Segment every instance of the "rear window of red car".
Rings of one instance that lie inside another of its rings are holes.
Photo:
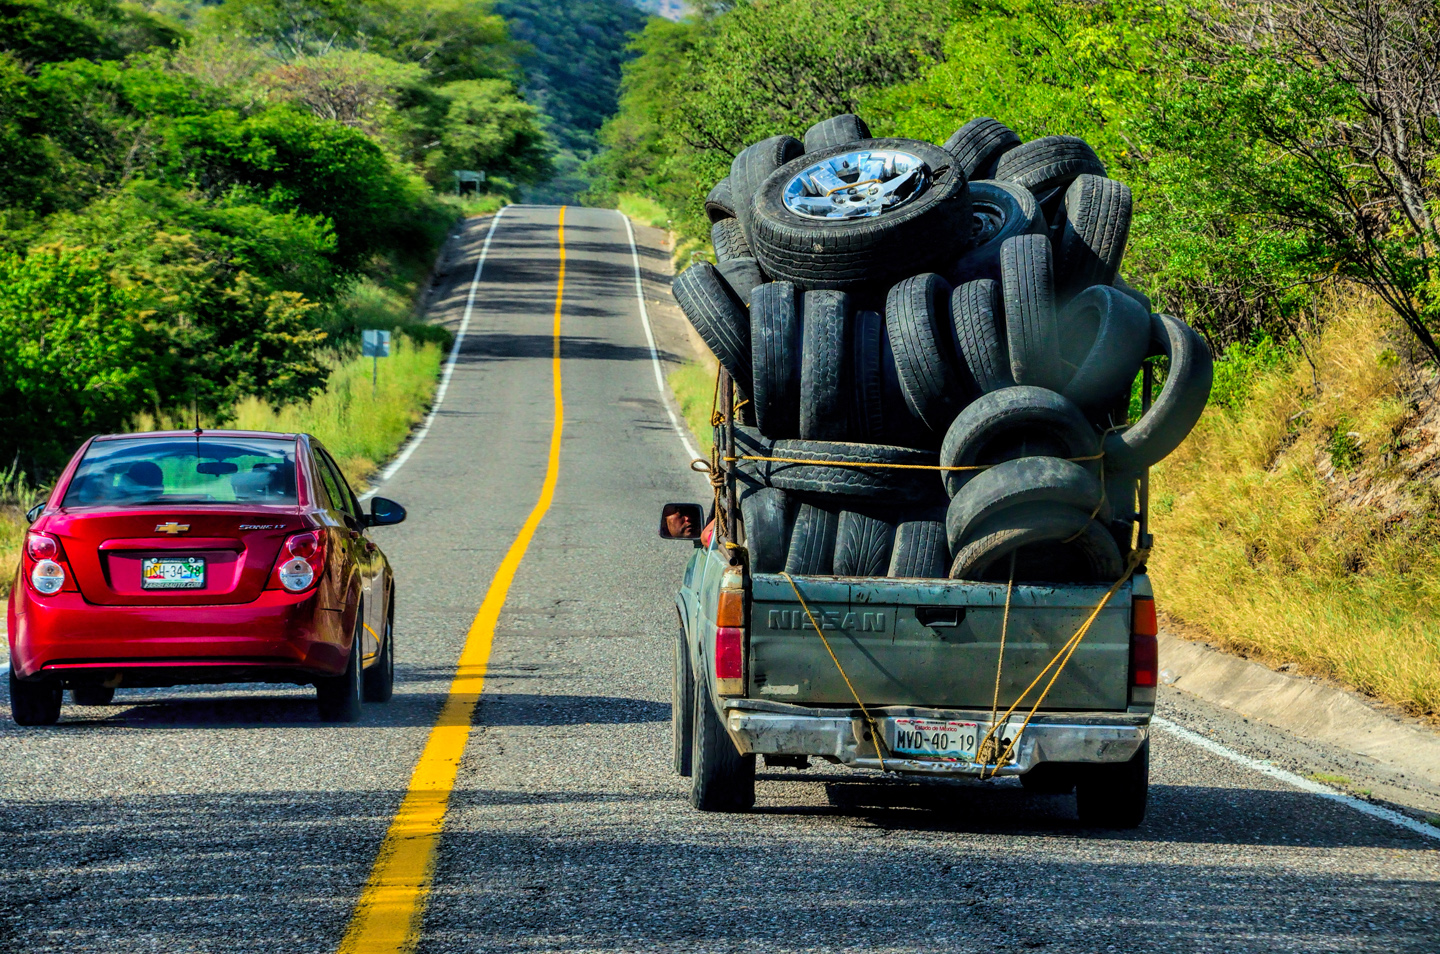
[[[296,503],[295,441],[282,439],[170,437],[166,438],[96,441],[88,448],[67,488],[62,507],[112,506],[133,507],[176,504],[191,505],[250,503],[283,505]]]

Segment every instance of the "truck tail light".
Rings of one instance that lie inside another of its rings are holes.
[[[719,627],[716,634],[715,661],[717,679],[744,679],[743,658],[744,630],[737,627]]]
[[[35,591],[43,595],[51,595],[61,591],[78,592],[73,572],[69,566],[63,549],[58,539],[46,533],[31,531],[26,534],[25,549],[24,573]]]
[[[1135,597],[1133,601],[1130,655],[1130,683],[1133,688],[1154,689],[1158,682],[1158,626],[1154,600],[1150,597]]]
[[[728,572],[722,582],[716,607],[715,666],[716,691],[720,696],[744,694],[745,660],[744,599],[743,578],[737,570]]]
[[[326,539],[322,531],[314,530],[291,535],[285,542],[277,558],[267,589],[282,589],[294,593],[303,592],[313,586],[323,576],[325,568]]]

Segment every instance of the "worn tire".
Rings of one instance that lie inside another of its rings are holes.
[[[722,263],[737,259],[754,258],[743,231],[737,219],[727,218],[716,222],[711,227],[711,238],[712,246],[717,262]]]
[[[902,447],[836,442],[789,440],[775,442],[773,456],[827,462],[818,464],[771,463],[768,477],[772,486],[801,494],[824,494],[898,504],[933,502],[939,495],[939,485],[932,470],[919,470],[844,466],[850,463],[892,463],[933,467],[937,460],[934,452]]]
[[[1055,228],[1054,259],[1056,289],[1061,301],[1067,301],[1092,285],[1110,285],[1115,281],[1128,241],[1132,215],[1132,194],[1128,186],[1116,180],[1086,174],[1077,177],[1066,191]]]
[[[792,282],[767,283],[754,291],[750,308],[753,397],[757,426],[762,434],[775,439],[798,437],[801,377],[801,318],[798,306],[798,294]]]
[[[904,280],[891,289],[886,302],[886,322],[902,392],[912,414],[934,433],[941,435],[959,410],[978,390],[968,370],[962,367],[954,345],[954,329],[950,314],[950,287],[940,275],[925,272]]]
[[[716,267],[731,289],[747,308],[752,305],[753,290],[767,283],[755,258],[739,258],[722,262]]]
[[[1148,350],[1150,318],[1135,301],[1117,289],[1097,284],[1080,293],[1061,311],[1062,349],[1068,363],[1075,368],[1061,393],[1092,418],[1100,418],[1123,395],[1127,396]]]
[[[694,680],[685,628],[681,625],[672,648],[672,708],[671,719],[672,741],[672,764],[677,776],[691,777],[693,760],[695,693]]]
[[[777,488],[761,488],[742,495],[738,503],[745,533],[745,544],[749,553],[751,572],[774,573],[784,568],[787,560],[795,515],[795,507],[789,496]]]
[[[755,249],[753,228],[754,216],[754,201],[762,185],[773,172],[803,154],[804,148],[800,141],[788,135],[777,135],[753,144],[740,152],[732,161],[729,179],[732,204],[737,219],[741,222],[747,242]]]
[[[702,811],[717,812],[745,812],[754,806],[755,755],[741,755],[725,729],[711,699],[708,683],[698,678],[692,695],[694,700],[691,787],[690,799],[692,806]]]
[[[1059,504],[1039,503],[1005,509],[974,527],[968,543],[954,554],[949,576],[953,579],[1005,583],[1009,578],[1011,553],[1016,555],[1014,578],[1016,583],[1095,584],[1115,582],[1125,572],[1117,544],[1104,525],[1092,519],[1088,511]]]
[[[1034,387],[1017,386],[985,394],[957,415],[942,443],[939,460],[946,467],[996,464],[1017,458],[1043,456],[1065,458],[1089,457],[1100,453],[1099,436],[1078,407],[1058,393]],[[952,498],[981,471],[944,471],[944,487]],[[1098,474],[1100,460],[1085,463],[1087,470]]]
[[[900,522],[896,527],[890,563],[886,576],[896,578],[942,579],[946,577],[949,558],[944,522],[936,520],[915,520]]]
[[[8,674],[10,701],[12,719],[18,725],[27,727],[53,725],[60,719],[64,691],[61,682],[49,678],[37,680],[22,680],[17,678],[12,664]]]
[[[889,567],[896,526],[888,520],[856,511],[846,510],[839,514],[832,572],[837,576],[859,577],[886,576]]]
[[[907,275],[952,263],[969,245],[971,218],[968,182],[949,154],[935,145],[904,139],[874,139],[867,146],[900,150],[919,157],[930,169],[931,177],[924,190],[900,205],[875,217],[843,219],[816,219],[793,212],[783,202],[783,191],[791,179],[819,160],[848,151],[848,146],[834,146],[787,163],[769,176],[756,194],[753,203],[753,222],[747,233],[751,246],[767,274],[809,289],[858,290],[867,286],[887,287]]]
[[[802,502],[798,507],[791,533],[784,571],[793,575],[832,575],[837,537],[839,512],[833,508]]]
[[[1151,406],[1139,420],[1124,431],[1110,434],[1104,444],[1106,467],[1116,473],[1137,473],[1165,458],[1182,443],[1202,414],[1213,382],[1213,363],[1207,343],[1189,326],[1171,315],[1151,315],[1150,356],[1165,355],[1169,360],[1168,371],[1160,392]]]
[[[851,413],[853,440],[862,443],[887,443],[885,392],[885,375],[882,362],[885,358],[884,337],[884,318],[878,312],[863,310],[856,313],[853,326],[852,353],[853,407]]]
[[[999,161],[1004,154],[1022,144],[1021,138],[1005,124],[988,117],[978,117],[963,125],[948,138],[942,147],[953,155],[964,173],[970,180],[991,178]]]
[[[737,384],[746,395],[753,393],[750,347],[749,314],[742,299],[731,288],[728,282],[715,266],[704,261],[690,266],[672,281],[672,292],[684,314]]]
[[[974,226],[973,247],[958,258],[947,271],[947,279],[956,285],[982,278],[999,280],[1001,276],[1001,250],[1005,241],[1018,235],[1047,234],[1047,226],[1036,199],[1029,191],[1013,183],[990,180],[970,182]]]
[[[1029,771],[1019,776],[1023,789],[1031,794],[1056,795],[1067,795],[1075,790],[1079,766],[1075,763],[1045,762],[1036,765]]]
[[[1055,457],[1027,457],[1009,460],[980,473],[960,490],[951,501],[946,516],[947,541],[952,552],[957,552],[972,540],[975,531],[993,516],[1011,508],[1041,503],[1062,504],[1093,515],[1103,523],[1108,522],[1109,514],[1104,506],[1103,489],[1099,480],[1079,464]]]
[[[1093,150],[1084,140],[1069,136],[1050,136],[1024,143],[1006,152],[998,163],[993,178],[1013,182],[1028,189],[1039,198],[1051,196],[1057,192],[1062,193],[1081,174],[1105,176],[1105,167]]]
[[[1075,791],[1077,812],[1081,824],[1090,827],[1113,829],[1134,829],[1144,821],[1148,800],[1149,764],[1149,745],[1147,740],[1129,762],[1114,764],[1086,764],[1077,766]]]
[[[996,280],[980,279],[955,288],[951,297],[951,314],[960,357],[974,379],[977,391],[982,394],[1013,386],[1015,382],[1009,364],[1000,285]]]
[[[72,702],[76,705],[91,707],[99,707],[111,705],[116,690],[112,687],[89,685],[73,687],[70,691]]]
[[[765,436],[755,427],[737,425],[735,429],[736,439],[735,453],[737,458],[743,458],[747,456],[764,458],[776,456],[774,450],[775,442]],[[741,494],[769,486],[771,462],[761,460],[749,460],[739,459],[734,462],[738,486],[737,491]],[[724,427],[716,427],[714,439],[718,447],[725,451]]]
[[[882,410],[884,417],[884,429],[881,436],[875,443],[897,446],[931,449],[938,447],[939,437],[910,411],[900,379],[895,352],[888,324],[883,317],[880,335],[881,354],[880,361],[882,385]]]
[[[851,367],[854,309],[849,294],[831,290],[806,291],[801,298],[802,340],[799,403],[799,435],[804,440],[845,441],[851,434],[850,410],[853,403],[853,376]]]
[[[845,145],[872,138],[868,125],[858,116],[846,113],[816,123],[807,129],[803,138],[804,150],[806,154],[815,153],[833,146]]]
[[[1060,359],[1060,341],[1054,289],[1050,242],[1046,236],[1030,234],[1011,238],[1004,243],[1001,250],[1002,296],[1006,328],[1006,338],[1012,376],[1017,384],[1059,390],[1067,382]]]
[[[736,217],[736,210],[731,189],[731,179],[727,176],[719,181],[708,193],[704,203],[704,207],[707,217],[711,223],[716,223],[725,219],[732,219]]]

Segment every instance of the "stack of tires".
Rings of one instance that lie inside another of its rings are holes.
[[[1139,475],[1179,445],[1198,419],[1208,397],[1213,366],[1205,341],[1177,318],[1152,314],[1149,301],[1119,276],[1131,222],[1131,195],[1082,139],[1057,135],[1026,142],[996,119],[976,118],[939,146],[914,140],[873,138],[861,118],[844,114],[814,125],[801,140],[779,135],[745,148],[706,199],[717,265],[693,264],[672,283],[675,297],[741,393],[735,469],[745,544],[753,572],[1000,580],[1103,582],[1119,578],[1133,540]],[[1147,357],[1168,358],[1158,399],[1132,424],[1127,421],[1134,381]]]

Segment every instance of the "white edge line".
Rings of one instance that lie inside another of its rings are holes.
[[[1245,767],[1313,795],[1345,805],[1359,812],[1433,839],[1440,840],[1440,829],[1386,808],[1375,805],[1325,785],[1234,751],[1221,744],[1166,719],[1157,716],[1152,718],[1152,724],[1176,737]]]
[[[461,324],[457,332],[430,410],[421,425],[408,440],[397,455],[382,471],[373,483],[372,487],[359,497],[362,502],[374,495],[383,484],[392,478],[407,461],[428,433],[446,394],[462,344],[465,338],[472,316],[475,298],[494,232],[507,207],[502,207],[491,220],[471,282]]]
[[[692,460],[701,458],[700,454],[672,407],[668,389],[664,376],[645,300],[637,247],[633,227],[628,217],[617,211],[625,223],[631,251],[634,270],[636,294],[641,318],[652,360],[652,365],[661,400],[672,425]]]

